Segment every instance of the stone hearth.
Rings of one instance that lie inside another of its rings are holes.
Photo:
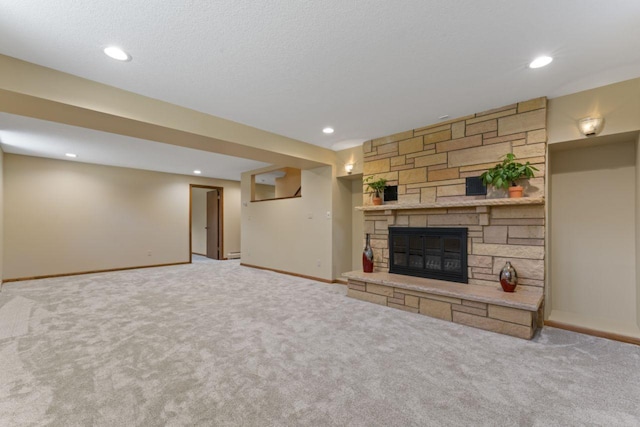
[[[370,302],[461,324],[526,339],[531,339],[542,320],[542,291],[538,289],[526,290],[521,289],[513,293],[504,293],[501,289],[486,286],[462,284],[379,272],[369,273],[355,271],[344,274],[348,281],[348,296]]]
[[[346,274],[349,288],[348,295],[359,299],[509,335],[530,339],[542,318],[542,300],[544,284],[544,239],[537,236],[544,236],[544,198],[524,198],[442,202],[437,206],[419,205],[390,205],[385,208],[369,206],[358,208],[365,211],[366,230],[371,233],[376,273],[351,272]],[[389,257],[388,226],[468,227],[468,285],[450,282],[392,274],[388,273]],[[497,275],[508,260],[519,273],[519,285],[514,294],[502,292]]]

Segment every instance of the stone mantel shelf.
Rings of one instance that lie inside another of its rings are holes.
[[[517,288],[516,292],[510,293],[503,292],[498,283],[495,287],[457,283],[381,272],[365,273],[361,271],[351,271],[341,275],[348,279],[427,293],[455,298],[461,298],[473,301],[492,304],[529,311],[537,311],[542,303],[543,295],[542,289],[531,289]]]
[[[399,210],[428,209],[436,209],[462,207],[502,206],[533,205],[543,205],[545,201],[544,197],[536,197],[534,198],[524,197],[522,198],[502,198],[488,199],[458,200],[432,203],[422,204],[424,203],[402,204],[391,204],[360,206],[355,207],[356,210],[363,211],[376,211]]]

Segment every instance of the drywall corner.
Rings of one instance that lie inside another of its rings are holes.
[[[3,180],[4,172],[4,154],[0,146],[0,282],[1,284],[3,279],[4,265],[4,204],[4,178]]]
[[[335,175],[332,180],[332,261],[332,280],[339,279],[343,273],[351,271],[352,245],[352,214],[351,210],[352,202],[352,181],[347,179],[339,179]],[[336,175],[341,168],[344,172],[343,166],[339,164],[335,169]]]
[[[634,79],[550,99],[548,105],[548,145],[586,138],[578,130],[578,120],[586,117],[601,116],[604,120],[604,126],[599,136],[611,135],[640,130],[640,78]]]
[[[351,270],[360,270],[362,267],[362,258],[364,227],[364,212],[356,210],[355,207],[362,205],[363,195],[363,188],[362,179],[360,179],[351,181],[352,188],[351,191],[352,198],[351,202],[352,234],[352,253],[351,257],[352,263]]]
[[[337,159],[336,168],[336,177],[342,177],[350,175],[357,175],[362,173],[363,171],[364,158],[362,145],[358,145],[358,146],[336,152]],[[354,165],[351,173],[348,173],[345,167],[348,164]]]
[[[251,202],[251,177],[256,171],[242,173],[241,184],[241,231],[242,263],[326,280],[332,280],[332,181],[333,177],[332,166],[325,166],[303,171],[301,175],[302,189],[302,197]]]
[[[636,203],[635,210],[636,219],[635,217],[636,249],[636,323],[640,329],[640,135],[639,133],[636,143],[636,154],[635,167],[636,175],[636,187],[635,201]]]

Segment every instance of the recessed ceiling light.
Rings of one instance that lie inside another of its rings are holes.
[[[536,58],[529,64],[529,68],[540,68],[545,66],[549,64],[553,61],[553,58],[548,56],[541,56]]]
[[[132,60],[132,57],[126,52],[120,48],[115,46],[111,46],[104,49],[104,53],[108,56],[114,59],[121,61],[127,62]]]
[[[334,133],[334,129],[330,127],[326,127],[323,129],[323,133],[327,134],[331,134]]]
[[[72,153],[66,153],[65,156],[72,158],[76,158],[77,156],[76,154]]]
[[[201,174],[201,171],[199,170],[194,170],[193,173],[196,174]]]

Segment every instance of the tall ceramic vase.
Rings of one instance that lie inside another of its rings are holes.
[[[364,249],[362,258],[363,264],[363,271],[368,273],[373,272],[373,253],[372,249],[370,245],[370,234],[366,233],[366,244]]]
[[[501,271],[499,276],[500,280],[500,284],[505,292],[514,292],[518,282],[517,272],[508,260],[505,265]]]

